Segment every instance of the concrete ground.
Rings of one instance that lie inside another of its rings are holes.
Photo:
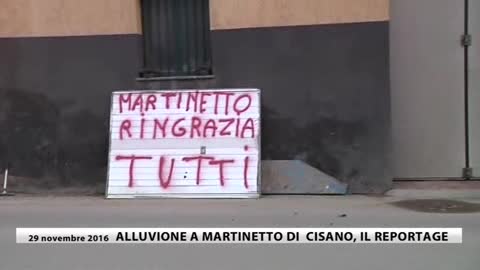
[[[399,200],[399,197],[335,196],[293,196],[265,197],[258,200],[182,200],[170,199],[148,200],[108,200],[98,197],[51,197],[18,196],[0,198],[0,269],[9,270],[25,269],[46,270],[62,269],[77,270],[107,269],[112,270],[201,269],[292,269],[342,269],[395,270],[399,269],[464,270],[480,270],[480,213],[457,214],[441,213],[426,213],[395,207],[390,202]],[[343,244],[265,245],[228,245],[224,244],[196,245],[180,244],[158,245],[41,245],[15,244],[15,227],[97,227],[218,227],[241,226],[265,227],[460,227],[464,229],[463,244],[414,245],[410,244],[392,245],[347,245]],[[480,202],[479,196],[469,198],[469,202]]]

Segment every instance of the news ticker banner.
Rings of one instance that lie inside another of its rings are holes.
[[[300,244],[343,243],[348,244],[357,243],[366,244],[370,243],[397,244],[403,243],[418,244],[453,243],[462,243],[462,228],[16,228],[16,242],[28,244],[78,244],[130,244],[147,243],[160,244],[199,243],[262,244],[290,244],[295,243]]]

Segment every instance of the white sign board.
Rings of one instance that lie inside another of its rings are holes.
[[[260,91],[256,89],[228,89],[226,90],[178,90],[156,91],[125,91],[113,93],[110,120],[110,145],[107,189],[106,194],[107,198],[161,197],[220,197],[224,198],[247,197],[259,197],[260,137]]]

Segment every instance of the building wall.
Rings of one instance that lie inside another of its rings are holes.
[[[139,8],[139,2],[135,0],[84,0],[80,1],[70,0],[3,0],[0,12],[0,37],[33,37],[56,36],[102,35],[119,34],[137,34],[141,32],[141,26]]]
[[[351,192],[380,192],[389,187],[391,182],[390,157],[390,108],[388,60],[388,0],[267,0],[263,1],[243,0],[211,0],[212,51],[215,77],[211,79],[180,81],[136,81],[142,57],[138,2],[133,0],[76,1],[72,0],[44,0],[41,5],[34,0],[4,0],[6,8],[0,11],[0,82],[1,96],[0,130],[4,135],[0,147],[1,159],[11,164],[13,174],[68,184],[100,183],[105,181],[107,154],[109,98],[112,90],[139,88],[201,88],[254,87],[262,89],[263,116],[262,145],[262,158],[269,159],[301,160],[349,184]]]
[[[30,0],[3,0],[0,12],[0,37],[21,37],[62,36],[124,34],[141,34],[141,19],[139,11],[139,0],[85,0],[81,1],[67,0],[46,0],[42,1]],[[211,0],[211,30],[217,30],[264,27],[310,25],[344,23],[387,21],[389,17],[389,0],[296,0],[294,4],[287,0]]]
[[[330,0],[295,0],[295,4],[288,0],[211,0],[211,6],[212,30],[219,30],[262,27],[291,26],[314,25],[338,23],[347,23],[366,22],[387,21],[389,17],[389,0],[338,0],[334,1]]]

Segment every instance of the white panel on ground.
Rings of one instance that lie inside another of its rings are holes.
[[[226,90],[177,90],[155,91],[125,91],[113,93],[110,121],[110,146],[107,191],[107,198],[162,197],[220,197],[224,198],[255,197],[259,196],[260,134],[260,91],[256,89],[228,89]]]

